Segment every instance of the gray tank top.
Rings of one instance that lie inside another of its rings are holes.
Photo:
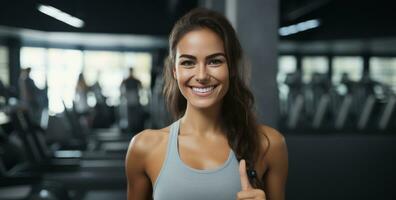
[[[236,199],[236,195],[241,189],[239,170],[239,164],[231,148],[227,161],[220,167],[213,169],[201,170],[192,168],[182,162],[178,152],[178,138],[180,119],[171,125],[166,156],[158,177],[153,187],[153,200],[182,200],[186,199],[191,200],[231,200]]]

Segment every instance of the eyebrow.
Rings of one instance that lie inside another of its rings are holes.
[[[206,59],[210,59],[215,57],[220,56],[226,57],[224,53],[216,53],[211,55],[210,55],[206,57]]]
[[[221,56],[225,57],[225,54],[223,53],[216,53],[212,54],[208,56],[207,55],[205,59],[209,59],[219,56]],[[196,60],[196,57],[191,55],[185,54],[183,54],[179,56],[179,58],[183,58],[182,57],[190,59]]]

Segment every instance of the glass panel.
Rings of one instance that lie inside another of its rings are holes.
[[[49,111],[56,113],[62,112],[64,108],[62,101],[63,100],[67,106],[71,108],[74,96],[77,79],[79,74],[82,70],[82,66],[83,60],[82,52],[78,50],[56,49],[48,49],[48,85],[49,107]]]
[[[121,52],[101,51],[84,51],[85,58],[84,61],[85,66],[84,69],[84,75],[86,79],[88,85],[92,86],[97,80],[102,88],[102,92],[104,96],[108,97],[107,102],[110,105],[116,105],[119,103],[120,89],[120,85],[123,79],[123,75],[126,67],[124,64],[123,55]]]
[[[126,52],[127,53],[104,51],[84,51],[85,56],[84,64],[85,62],[84,75],[89,86],[98,81],[102,89],[104,96],[108,97],[107,102],[110,105],[118,105],[120,101],[120,87],[122,80],[128,76],[128,68],[133,66],[135,77],[141,81],[144,88],[141,92],[141,97],[140,102],[144,105],[148,103],[148,92],[151,80],[151,75],[150,73],[151,69],[152,57],[150,53],[146,53]]]
[[[285,84],[285,80],[288,73],[292,73],[296,71],[297,69],[297,60],[295,56],[280,56],[278,60],[278,68],[277,77],[278,87],[279,93],[278,93],[280,101],[280,108],[282,115],[286,114],[287,104],[287,99],[289,91],[289,87]]]
[[[140,103],[144,105],[148,104],[149,94],[150,90],[151,76],[151,72],[152,58],[151,54],[147,53],[142,53],[128,52],[126,53],[125,54],[125,62],[126,66],[135,68],[134,69],[134,76],[138,79],[139,79],[142,84],[143,89],[140,93]]]
[[[45,48],[27,47],[22,47],[21,50],[21,56],[20,60],[22,69],[30,67],[31,71],[30,75],[37,87],[41,89],[44,89],[46,84],[46,62],[47,56],[46,58],[47,51]]]
[[[143,87],[148,88],[150,87],[151,78],[150,74],[152,61],[152,57],[151,54],[147,53],[141,53],[127,52],[129,53],[125,53],[125,62],[126,66],[135,68],[134,69],[134,74],[138,80],[139,79],[142,83]]]
[[[329,67],[329,63],[327,57],[323,56],[309,56],[307,57],[303,57],[302,62],[302,67],[303,79],[304,83],[306,83],[310,82],[313,74],[316,73],[322,73],[320,74],[328,73]]]
[[[5,86],[8,86],[9,84],[9,74],[8,57],[8,48],[4,46],[0,46],[0,79]]]
[[[361,79],[363,71],[363,59],[362,57],[354,56],[356,57],[348,56],[340,56],[338,57],[334,57],[333,60],[333,67],[332,82],[335,84],[339,83],[341,80],[342,75],[345,73],[347,74],[350,80],[354,81],[358,81]]]
[[[290,73],[295,72],[297,68],[297,60],[295,56],[280,56],[278,60],[278,68],[277,79],[278,83],[283,83],[285,80],[287,74]]]
[[[370,62],[370,76],[375,80],[391,87],[394,92],[396,92],[396,58],[371,57]]]
[[[80,73],[83,72],[87,85],[91,86],[98,81],[102,89],[104,96],[108,97],[107,102],[110,105],[119,105],[120,85],[122,81],[128,74],[128,68],[133,66],[136,77],[141,81],[144,88],[141,92],[141,97],[140,101],[144,105],[148,103],[149,88],[151,75],[150,75],[152,59],[151,54],[145,53],[127,52],[127,53],[108,51],[86,51],[62,49],[51,49],[28,47],[21,48],[21,62],[22,68],[32,67],[31,75],[37,86],[42,89],[45,88],[46,80],[46,75],[48,80],[48,87],[49,109],[50,113],[58,113],[63,111],[63,107],[62,99],[67,107],[71,107],[74,99],[77,80]]]

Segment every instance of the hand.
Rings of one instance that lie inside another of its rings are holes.
[[[260,189],[256,189],[251,186],[249,181],[248,178],[246,170],[246,164],[245,160],[241,160],[240,163],[239,168],[242,191],[238,192],[237,195],[237,200],[266,200],[266,196],[264,191]]]

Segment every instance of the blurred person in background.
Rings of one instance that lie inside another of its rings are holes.
[[[98,79],[90,88],[90,91],[93,95],[95,99],[96,103],[94,107],[94,110],[92,122],[92,128],[109,128],[114,122],[114,115],[111,107],[106,103],[107,97],[103,95],[102,88],[99,82],[99,78]],[[100,73],[99,72],[97,77],[100,77]]]
[[[126,113],[121,117],[126,123],[126,130],[123,130],[134,134],[142,130],[143,130],[144,124],[143,113],[143,109],[140,103],[139,98],[140,100],[139,91],[141,90],[142,86],[141,82],[134,76],[134,68],[130,67],[128,77],[122,81],[121,86],[121,112]]]
[[[73,101],[73,105],[74,109],[78,116],[81,123],[83,123],[87,126],[90,126],[91,123],[90,120],[89,112],[90,108],[88,104],[88,96],[89,88],[82,73],[80,73],[76,84],[74,100]]]
[[[35,84],[32,78],[30,77],[31,69],[30,67],[23,69],[21,69],[21,70],[19,78],[19,83],[20,99],[22,103],[27,109],[30,117],[31,117],[32,121],[38,125],[40,124],[41,119],[43,110],[46,105],[46,101],[44,101],[48,98],[46,97],[45,90],[40,90]]]
[[[254,112],[254,98],[252,93],[245,82],[243,73],[246,67],[243,61],[243,54],[241,46],[233,28],[226,18],[219,13],[205,9],[195,9],[178,20],[172,30],[169,40],[169,55],[165,66],[164,81],[164,92],[168,107],[175,117],[176,121],[170,126],[157,130],[145,130],[134,137],[131,142],[126,157],[126,172],[128,183],[128,200],[154,199],[159,200],[178,200],[182,199],[199,200],[263,199],[280,200],[285,200],[285,187],[288,171],[288,162],[287,149],[284,137],[276,130],[268,126],[258,124]]]
[[[88,112],[89,108],[88,101],[87,102],[88,96],[89,87],[88,87],[83,74],[81,73],[80,73],[78,78],[75,90],[75,94],[74,101],[75,110],[80,114],[85,114]]]

